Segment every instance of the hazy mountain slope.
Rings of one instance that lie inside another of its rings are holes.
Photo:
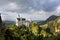
[[[47,22],[54,20],[58,18],[58,16],[53,15],[49,17],[46,21]]]
[[[43,25],[40,26],[44,28],[47,29],[45,28],[50,28],[50,31],[53,32],[60,32],[60,17],[58,17],[54,20],[52,20]]]
[[[40,21],[39,24],[41,25],[46,24],[46,23],[54,20],[58,18],[60,16],[51,15],[53,16],[50,16],[47,20],[43,21]]]

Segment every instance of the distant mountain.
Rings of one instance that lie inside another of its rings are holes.
[[[46,21],[42,23],[44,24],[42,25],[39,26],[46,30],[46,32],[51,33],[49,34],[58,33],[60,34],[60,16],[53,16],[49,17],[49,19],[47,21],[46,23]],[[51,18],[53,19],[50,19]]]
[[[50,21],[45,24],[47,25],[44,24],[46,28],[46,25],[50,28],[52,32],[54,31],[55,32],[57,33],[60,32],[60,16],[59,16],[54,20]],[[52,31],[52,30],[53,30],[53,31]]]
[[[14,24],[16,22],[14,21],[3,21],[3,23],[8,24]]]
[[[53,15],[49,17],[45,22],[53,21],[54,20],[58,18],[58,16],[54,15]]]
[[[44,20],[33,20],[33,22],[39,22]]]
[[[58,18],[60,16],[53,15],[51,16],[47,19],[48,20],[37,22],[42,25],[48,23],[46,22],[52,21]]]

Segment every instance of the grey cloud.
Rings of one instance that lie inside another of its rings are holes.
[[[60,1],[54,1],[52,2],[49,1],[47,2],[43,5],[43,10],[49,12],[57,10],[56,9],[60,4],[59,2],[60,2]]]
[[[58,5],[59,7],[60,3],[60,0],[0,0],[0,4],[3,5],[5,5],[6,3],[6,5],[11,2],[16,3],[19,7],[20,8],[21,6],[21,9],[12,10],[8,9],[5,9],[5,11],[8,11],[21,13],[28,13],[33,9],[37,11],[43,10],[49,12],[55,11]],[[31,7],[31,9],[28,8]]]
[[[23,9],[22,8],[20,12],[23,13],[24,12],[28,12],[32,9],[29,9],[29,7],[33,7],[31,8],[37,11],[43,10],[49,12],[55,11],[56,9],[60,4],[60,0],[18,0],[16,3],[19,5],[21,5]]]
[[[6,0],[0,0],[0,6],[8,4],[10,1]]]

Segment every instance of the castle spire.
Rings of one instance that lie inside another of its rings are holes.
[[[20,15],[18,14],[19,19],[20,17]]]

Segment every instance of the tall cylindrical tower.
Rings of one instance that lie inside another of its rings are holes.
[[[2,25],[1,13],[0,14],[0,30]]]
[[[19,21],[17,17],[16,20],[16,26],[19,26],[19,22],[18,24]]]
[[[1,31],[2,27],[2,23],[1,14],[0,12],[0,35],[1,33],[2,29]]]

